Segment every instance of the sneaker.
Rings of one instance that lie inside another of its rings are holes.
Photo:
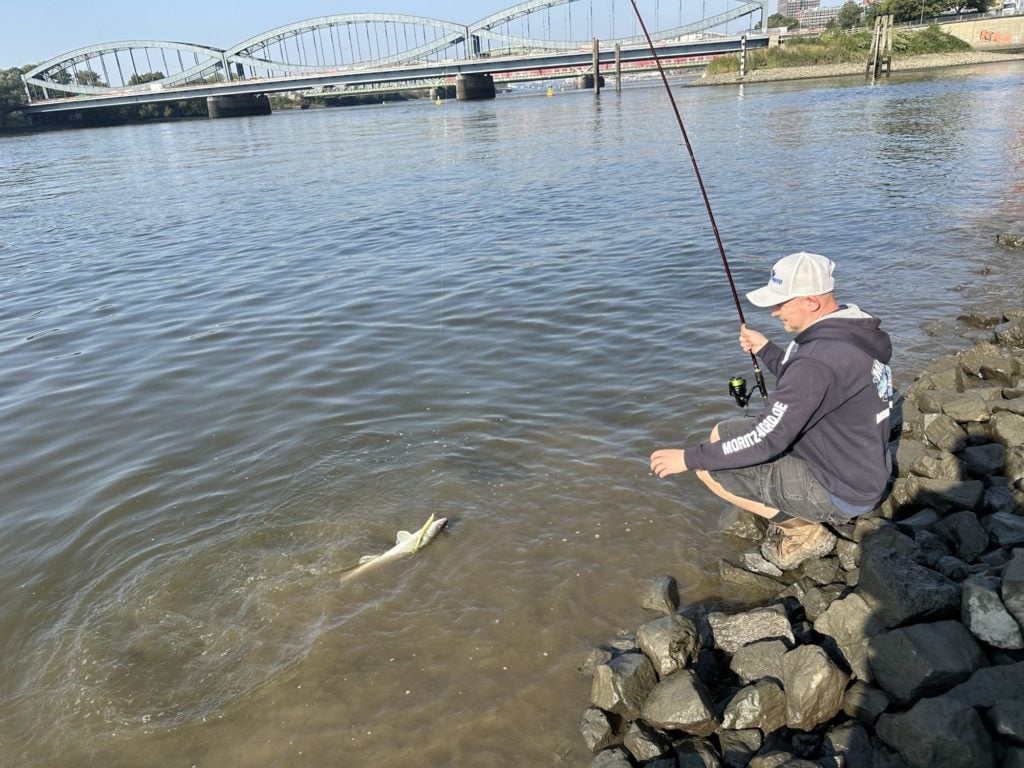
[[[795,529],[789,529],[774,525],[770,526],[768,536],[761,546],[761,554],[771,563],[784,570],[791,570],[807,560],[825,556],[833,550],[837,541],[836,536],[824,526],[819,524],[808,524]]]

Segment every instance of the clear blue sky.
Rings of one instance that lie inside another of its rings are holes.
[[[519,0],[298,0],[283,2],[279,0],[176,0],[170,4],[143,0],[52,0],[43,4],[24,0],[5,0],[0,8],[0,69],[40,62],[75,49],[93,44],[132,39],[146,39],[196,43],[225,48],[276,27],[318,16],[346,13],[399,13],[436,18],[467,24],[517,4]],[[682,7],[687,23],[701,17],[702,8],[709,16],[734,6],[725,0],[644,0],[638,4],[650,27],[657,8],[670,21],[678,20]],[[582,14],[592,2],[593,16],[607,19],[612,1],[619,19],[632,12],[629,0],[578,0],[572,7]]]

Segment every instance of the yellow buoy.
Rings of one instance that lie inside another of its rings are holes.
[[[441,98],[437,98],[435,102],[436,105],[443,105],[443,101]]]
[[[555,95],[555,93],[553,87],[549,85],[547,89],[546,95],[550,97]]]

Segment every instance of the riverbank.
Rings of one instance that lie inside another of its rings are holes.
[[[722,73],[704,76],[686,85],[702,86],[824,78],[865,74],[866,64],[854,62],[823,65],[767,68],[747,71],[742,79],[735,73]],[[892,72],[964,66],[1007,61],[1024,61],[1024,54],[966,51],[962,52],[920,55],[894,58],[892,64]]]
[[[996,312],[968,312],[957,317],[957,329],[975,345],[930,363],[901,397],[890,444],[896,475],[890,497],[873,512],[835,530],[840,538],[833,553],[784,573],[760,556],[757,546],[766,526],[756,517],[735,509],[725,531],[751,542],[740,558],[719,561],[723,601],[732,594],[764,594],[754,607],[740,611],[692,607],[679,612],[677,585],[669,575],[656,582],[640,604],[663,615],[595,650],[580,669],[593,677],[591,704],[582,717],[581,732],[599,768],[694,766],[802,766],[987,768],[1024,765],[1024,306]]]

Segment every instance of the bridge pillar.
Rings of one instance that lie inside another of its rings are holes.
[[[580,90],[589,89],[594,89],[595,86],[594,75],[588,72],[587,74],[579,75],[576,80],[577,86]],[[599,75],[599,87],[605,87],[605,79],[603,75]]]
[[[271,108],[269,100],[266,94],[239,94],[237,95],[209,96],[207,100],[208,115],[212,119],[247,116],[271,115]]]
[[[441,86],[436,86],[430,89],[430,95],[431,99],[435,100],[439,99],[444,100],[457,97],[457,87],[452,85],[443,85]]]
[[[493,78],[490,74],[459,74],[456,79],[456,93],[458,101],[486,100],[496,98],[496,93]]]

